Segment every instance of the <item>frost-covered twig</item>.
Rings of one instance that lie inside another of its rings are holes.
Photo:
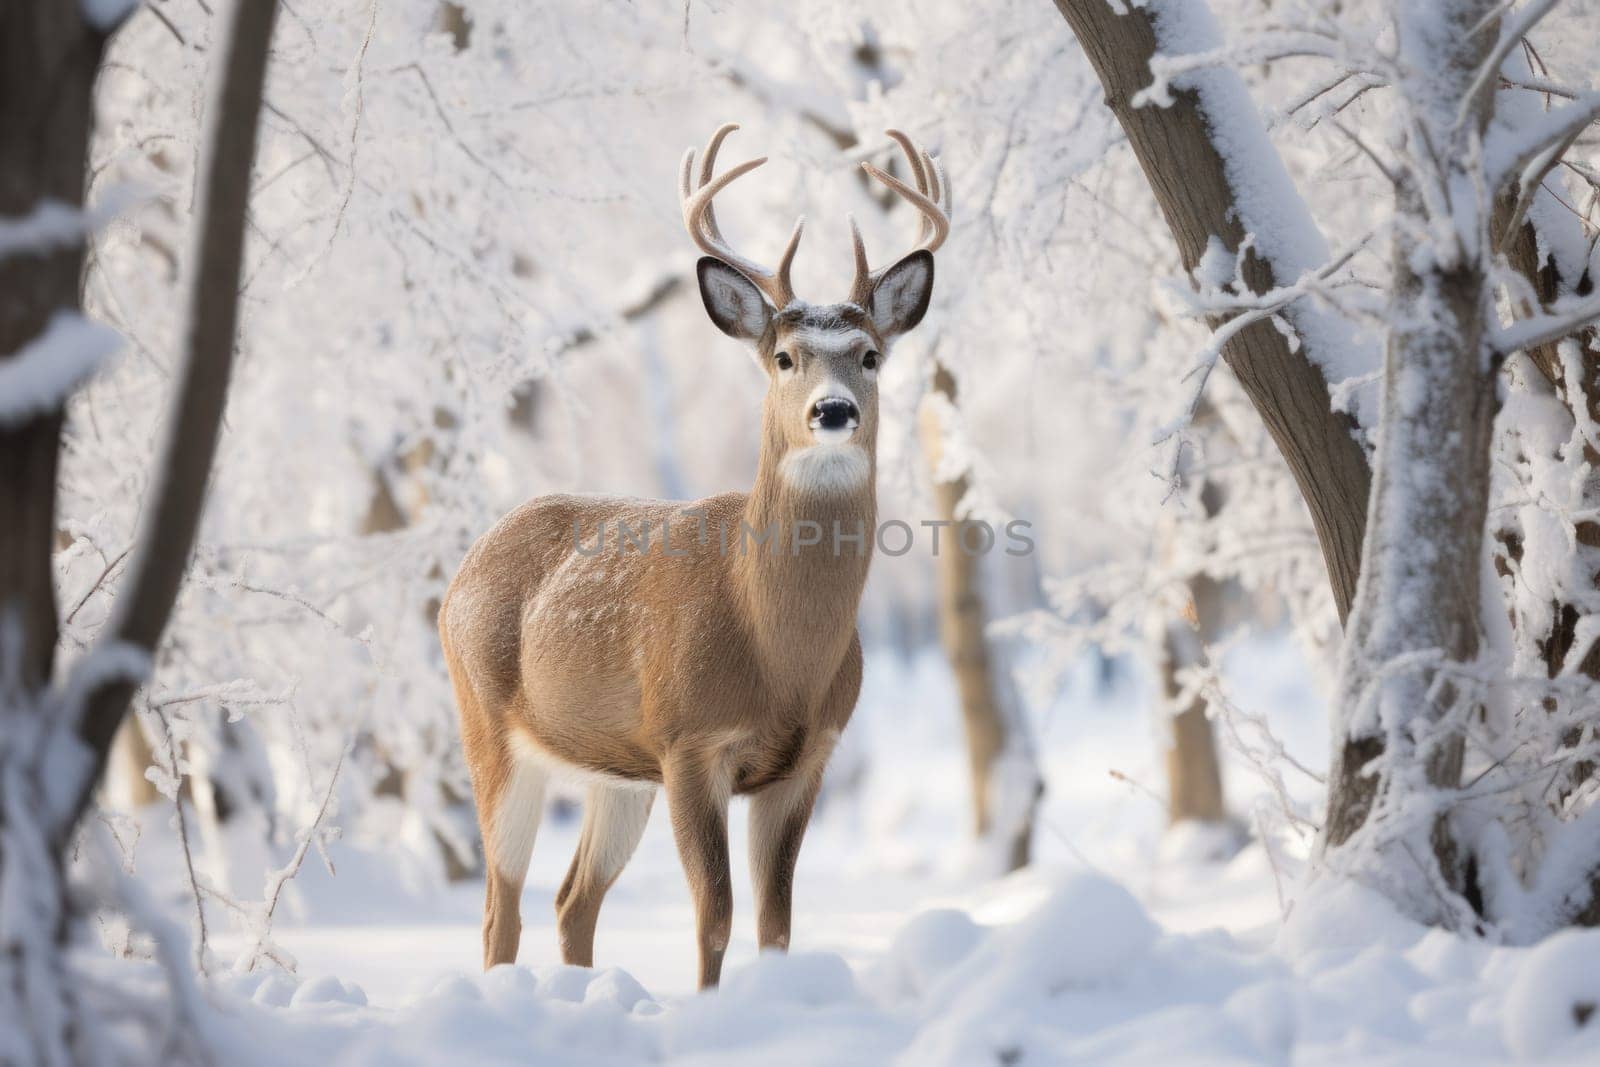
[[[1151,444],[1160,445],[1180,434],[1194,419],[1210,377],[1227,344],[1247,327],[1264,320],[1272,320],[1289,339],[1291,351],[1298,348],[1299,340],[1280,314],[1292,304],[1311,295],[1325,295],[1340,283],[1330,281],[1373,239],[1376,231],[1368,231],[1336,253],[1328,262],[1301,275],[1294,283],[1257,293],[1251,291],[1243,278],[1243,262],[1253,242],[1248,236],[1235,254],[1234,279],[1228,280],[1206,274],[1205,270],[1195,272],[1201,288],[1181,294],[1193,315],[1217,316],[1233,312],[1232,316],[1215,328],[1183,380],[1195,379],[1181,414],[1155,431]],[[1165,478],[1169,485],[1176,481],[1182,450],[1176,447]],[[1213,251],[1221,253],[1221,245],[1214,240]]]
[[[1135,778],[1115,768],[1109,768],[1107,774],[1114,780],[1122,783],[1156,803],[1164,810],[1169,806],[1168,798]]]
[[[268,877],[263,905],[254,916],[253,941],[241,954],[235,968],[246,971],[253,970],[262,955],[270,955],[270,933],[272,920],[284,887],[298,872],[324,821],[332,809],[336,787],[349,749],[347,745],[334,766],[316,815],[309,827],[301,831],[296,849],[288,863]]]
[[[173,803],[181,853],[184,861],[186,876],[195,907],[197,932],[195,948],[195,962],[197,970],[203,975],[207,974],[207,957],[209,944],[207,923],[202,896],[196,875],[186,815],[183,807],[181,791],[182,771],[177,745],[171,722],[162,708],[146,700],[146,707],[161,726],[165,743],[165,749],[162,770],[166,777],[166,787],[162,790]]]
[[[218,1046],[211,1008],[183,953],[188,940],[180,926],[169,919],[138,880],[120,869],[113,856],[114,848],[91,827],[90,837],[95,841],[100,853],[97,868],[110,883],[102,894],[126,916],[134,926],[144,929],[150,936],[155,956],[166,978],[170,995],[164,999],[170,1012],[162,1059],[168,1062],[180,1061],[190,1054],[201,1063],[212,1060],[211,1051]]]
[[[344,165],[346,179],[321,256],[311,259],[289,287],[295,287],[308,276],[321,259],[325,259],[340,233],[357,182],[357,158],[361,130],[365,107],[365,61],[374,36],[379,9],[379,0],[369,0],[367,25],[348,75],[349,93],[353,101],[352,114],[348,134],[349,153]]]
[[[78,613],[103,585],[112,572],[131,553],[131,544],[108,561],[98,576],[85,591],[68,612],[64,619],[64,625],[71,625]]]
[[[1288,823],[1311,833],[1320,830],[1319,824],[1306,816],[1292,798],[1279,768],[1286,764],[1320,785],[1325,778],[1307,768],[1289,753],[1261,716],[1246,713],[1235,704],[1225,691],[1219,671],[1212,664],[1220,661],[1218,651],[1208,650],[1202,661],[1179,672],[1179,681],[1184,695],[1179,696],[1179,706],[1197,696],[1204,700],[1208,718],[1221,722],[1225,729],[1225,738],[1231,747],[1270,789],[1277,803],[1280,815]],[[1258,740],[1254,745],[1243,736],[1245,727],[1254,732]]]

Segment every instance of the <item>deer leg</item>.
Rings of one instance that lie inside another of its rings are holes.
[[[519,761],[507,756],[508,765],[492,786],[478,788],[477,804],[485,854],[487,887],[483,931],[484,965],[486,970],[498,964],[515,962],[520,941],[520,899],[543,809],[546,771],[530,761]]]
[[[664,783],[675,839],[695,904],[699,960],[699,988],[716,986],[731,932],[732,900],[726,819],[729,791],[727,785],[693,759],[670,761],[664,766]]]
[[[602,785],[591,785],[585,803],[584,822],[577,851],[556,899],[558,930],[563,963],[587,967],[593,965],[593,945],[597,919],[605,895],[635,851],[647,823],[654,798],[654,790]]]
[[[755,794],[751,800],[749,831],[749,853],[757,906],[757,934],[759,947],[787,950],[790,939],[793,877],[802,840],[809,822],[820,783],[820,776],[807,774],[775,783]]]

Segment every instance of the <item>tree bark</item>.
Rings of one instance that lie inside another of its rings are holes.
[[[1182,690],[1177,677],[1182,669],[1205,662],[1204,646],[1218,631],[1223,591],[1216,581],[1200,574],[1189,581],[1191,617],[1167,621],[1161,628],[1161,672],[1171,728],[1170,745],[1167,752],[1168,806],[1169,826],[1186,821],[1222,823],[1227,817],[1220,763],[1212,725],[1208,717],[1205,700],[1196,694],[1184,708],[1176,706]]]
[[[66,893],[62,876],[63,856],[47,838],[50,795],[37,741],[48,734],[59,620],[53,578],[57,470],[64,411],[64,402],[15,420],[0,419],[0,612],[0,806],[0,1013],[15,1030],[5,1044],[42,1064],[64,1063],[83,1052],[71,1023],[76,994],[65,974]],[[79,214],[83,203],[88,146],[93,126],[93,89],[107,34],[88,23],[79,4],[52,0],[9,0],[0,6],[0,218],[24,219],[42,208]],[[0,361],[15,358],[59,315],[79,313],[83,243],[68,234],[44,247],[0,253]]]
[[[1128,6],[1121,15],[1105,0],[1054,0],[1097,72],[1107,103],[1127,136],[1177,244],[1184,269],[1193,272],[1214,235],[1235,253],[1246,235],[1240,221],[1239,192],[1230,181],[1198,93],[1174,89],[1172,105],[1133,107],[1132,97],[1152,82],[1148,63],[1157,50],[1157,15],[1148,7]],[[1270,322],[1262,321],[1240,331],[1223,349],[1223,356],[1251,400],[1288,465],[1309,508],[1341,621],[1347,617],[1357,586],[1370,485],[1370,467],[1346,417],[1332,411],[1327,382],[1307,354],[1315,340],[1304,336],[1297,352]],[[1273,265],[1252,252],[1245,258],[1244,275],[1251,289],[1258,293],[1296,280],[1279,276]]]
[[[979,839],[993,842],[1007,872],[1028,865],[1037,801],[1043,789],[1019,724],[1008,716],[993,670],[977,556],[963,549],[963,537],[977,533],[972,522],[958,518],[958,507],[970,488],[966,476],[940,482],[938,473],[943,455],[943,426],[938,409],[925,407],[919,419],[924,454],[934,478],[933,488],[938,519],[945,523],[937,552],[939,622],[942,642],[956,680],[966,738],[973,797],[973,826]],[[957,386],[948,370],[936,362],[932,394],[953,406]],[[1000,780],[997,775],[1024,776],[1032,780]],[[973,535],[965,544],[979,544],[982,538]]]
[[[93,125],[93,87],[106,36],[85,22],[77,3],[9,0],[0,7],[0,217],[25,218],[47,203],[74,211],[82,208],[88,145]],[[51,409],[17,424],[0,420],[0,495],[7,512],[0,524],[0,626],[8,614],[21,624],[21,683],[26,692],[40,692],[51,678],[58,627],[52,568],[56,474],[63,414]],[[78,310],[83,243],[70,239],[51,247],[28,252],[0,253],[0,360],[12,357],[41,334],[54,314]]]
[[[1443,899],[1424,859],[1433,854],[1445,885],[1465,895],[1465,860],[1450,837],[1444,793],[1459,786],[1463,746],[1462,732],[1446,722],[1465,698],[1462,687],[1441,674],[1443,667],[1471,662],[1478,651],[1480,590],[1495,393],[1484,329],[1491,299],[1480,248],[1491,223],[1461,206],[1454,238],[1441,236],[1424,203],[1428,195],[1449,201],[1472,187],[1470,139],[1486,129],[1493,107],[1492,93],[1468,95],[1493,43],[1494,0],[1475,0],[1431,13],[1449,26],[1408,22],[1405,3],[1398,5],[1400,61],[1426,83],[1399,88],[1418,142],[1409,151],[1434,153],[1444,174],[1407,166],[1398,173],[1396,238],[1377,468],[1360,587],[1348,628],[1336,705],[1336,751],[1323,836],[1324,856],[1333,856],[1362,834],[1366,841],[1345,864],[1420,919],[1454,926],[1465,919],[1460,903]],[[1379,773],[1368,766],[1379,753],[1386,758]]]

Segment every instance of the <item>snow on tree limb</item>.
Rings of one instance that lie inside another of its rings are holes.
[[[1522,179],[1528,166],[1553,148],[1564,148],[1600,117],[1600,92],[1585,92],[1576,95],[1570,103],[1544,113],[1534,120],[1522,122],[1508,129],[1492,131],[1485,146],[1485,151],[1491,162],[1488,178],[1489,189],[1494,190],[1515,179]],[[1519,180],[1519,185],[1530,184]]]
[[[1527,350],[1562,339],[1600,319],[1600,296],[1555,307],[1548,313],[1519,320],[1494,332],[1491,338],[1492,345],[1503,356],[1516,351]]]
[[[79,244],[120,210],[124,198],[119,196],[109,204],[102,204],[93,210],[85,211],[51,198],[41,201],[28,214],[13,218],[0,217],[0,258],[29,255]]]
[[[1237,74],[1213,69],[1186,74],[1168,107],[1134,107],[1133,98],[1150,83],[1150,63],[1158,52],[1203,52],[1217,47],[1217,34],[1209,13],[1200,2],[1158,3],[1117,13],[1101,0],[1055,0],[1100,76],[1107,102],[1127,133],[1189,270],[1195,270],[1214,235],[1236,250],[1249,232],[1265,245],[1247,262],[1251,289],[1265,291],[1328,261],[1326,246],[1294,189]],[[1229,339],[1225,357],[1258,410],[1294,474],[1311,511],[1341,619],[1353,598],[1359,569],[1370,474],[1365,453],[1351,435],[1346,417],[1332,411],[1327,381],[1354,379],[1369,371],[1372,358],[1327,316],[1303,305],[1285,313],[1303,340],[1303,352],[1295,354],[1281,333],[1266,321],[1251,324]]]
[[[115,331],[87,319],[74,311],[58,311],[50,320],[44,331],[10,358],[0,363],[0,428],[19,425],[33,417],[62,410],[69,396],[112,358],[121,346],[122,339]]]

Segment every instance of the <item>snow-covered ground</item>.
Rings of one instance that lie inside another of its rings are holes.
[[[1583,1027],[1600,995],[1600,931],[1569,932],[1534,949],[1499,948],[1412,925],[1354,886],[1299,886],[1300,862],[1252,843],[1225,861],[1205,858],[1214,836],[1162,833],[1160,755],[1139,683],[1104,684],[1086,668],[1037,725],[1049,786],[1032,869],[1000,880],[980,877],[962,842],[966,799],[954,708],[941,663],[932,654],[910,665],[879,656],[842,758],[866,769],[854,798],[837,798],[818,814],[799,864],[793,953],[757,957],[748,888],[737,882],[735,931],[720,991],[696,995],[690,902],[660,804],[638,854],[604,904],[593,971],[558,965],[552,897],[576,844],[576,817],[546,819],[524,895],[520,963],[479,973],[479,886],[417,888],[370,841],[333,848],[337,877],[308,862],[273,935],[297,960],[295,977],[269,969],[218,979],[206,1029],[236,1063],[643,1063],[808,1064],[1495,1063],[1528,1058],[1600,1062],[1594,1031]],[[1266,713],[1294,756],[1314,769],[1326,762],[1321,708],[1288,641],[1258,641],[1236,650],[1228,666],[1239,705]],[[1237,759],[1227,780],[1236,811],[1278,803]],[[153,826],[141,848],[140,872],[172,874]],[[734,805],[735,870],[743,869],[744,808]],[[1299,802],[1315,800],[1315,781],[1288,781]],[[136,965],[101,963],[124,982],[136,981]],[[224,962],[239,940],[221,934],[212,942]]]

